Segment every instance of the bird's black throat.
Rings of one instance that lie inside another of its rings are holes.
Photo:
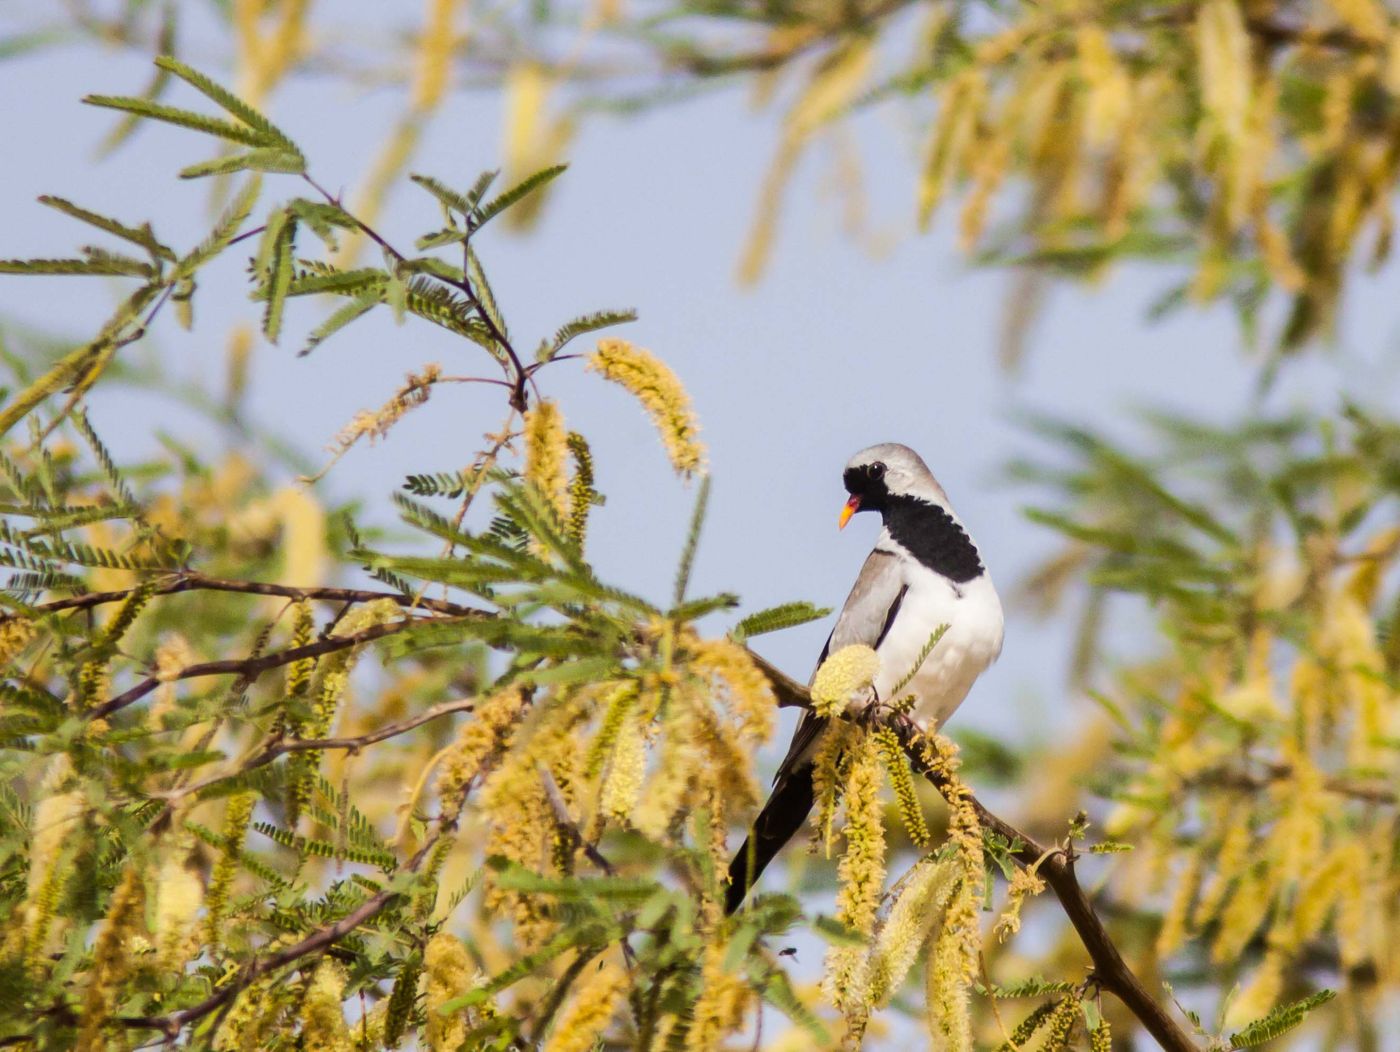
[[[847,491],[859,500],[859,510],[879,511],[892,538],[924,566],[958,584],[972,580],[985,572],[978,551],[966,532],[943,507],[912,495],[892,493],[885,482],[885,465],[877,463],[860,465],[846,470],[842,480]]]
[[[946,510],[935,504],[906,495],[887,495],[881,503],[884,524],[893,540],[904,548],[924,566],[958,584],[973,580],[984,572],[978,551],[968,535]]]

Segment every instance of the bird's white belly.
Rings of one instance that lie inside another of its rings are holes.
[[[874,685],[879,698],[889,704],[911,694],[916,698],[910,715],[924,730],[940,729],[965,698],[975,680],[1000,654],[1003,635],[1003,616],[1000,602],[987,574],[957,587],[941,578],[910,585],[893,624],[878,649],[882,664]],[[949,627],[910,681],[892,695],[914,666],[929,641],[931,629],[945,623]]]

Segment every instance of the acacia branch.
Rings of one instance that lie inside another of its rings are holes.
[[[249,681],[267,671],[303,659],[314,658],[397,633],[415,625],[425,623],[424,619],[407,618],[401,621],[371,626],[358,632],[342,636],[332,636],[304,646],[285,649],[256,657],[223,660],[193,664],[168,677],[150,676],[124,692],[86,711],[84,717],[90,719],[103,718],[138,701],[156,689],[161,683],[192,678],[223,675],[237,675]],[[445,618],[432,619],[439,624],[459,619]]]
[[[168,801],[178,800],[226,780],[266,765],[285,754],[309,751],[337,750],[358,751],[366,746],[398,736],[447,715],[474,711],[476,699],[472,697],[438,704],[412,717],[390,723],[359,736],[336,738],[305,739],[299,738],[274,738],[258,751],[238,765],[237,769],[228,773],[214,776],[168,792],[151,794]]]
[[[1100,987],[1117,996],[1161,1047],[1169,1052],[1200,1052],[1196,1044],[1147,990],[1124,960],[1076,877],[1074,852],[1048,847],[1001,819],[972,797],[971,802],[982,824],[1013,846],[1012,856],[1026,868],[1038,864],[1037,874],[1051,887],[1093,962],[1093,977]],[[780,707],[812,708],[809,691],[755,653],[750,655],[769,680]],[[928,769],[920,758],[920,750],[912,747],[921,732],[907,717],[892,724],[916,769],[942,792],[949,785],[946,775]]]
[[[327,587],[299,587],[263,582],[214,578],[195,571],[182,571],[156,584],[153,595],[176,594],[191,591],[217,591],[288,598],[294,600],[322,600],[336,602],[371,602],[388,598],[404,608],[428,610],[437,613],[463,617],[488,616],[486,612],[447,601],[383,591]],[[38,605],[34,609],[46,613],[86,609],[126,599],[137,589],[130,589],[87,593]]]

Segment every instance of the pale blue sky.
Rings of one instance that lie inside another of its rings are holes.
[[[997,370],[995,352],[1007,276],[968,269],[956,253],[947,215],[929,236],[912,234],[915,145],[889,114],[865,118],[860,133],[875,226],[900,234],[892,253],[873,259],[845,239],[820,152],[806,160],[793,183],[768,276],[753,290],[735,285],[736,262],[775,141],[776,113],[750,111],[742,93],[730,91],[629,121],[597,119],[583,129],[536,233],[522,239],[495,231],[479,245],[517,339],[525,347],[576,313],[611,306],[636,306],[642,320],[618,332],[665,358],[687,383],[703,423],[714,480],[711,513],[694,580],[697,590],[738,590],[749,610],[795,597],[839,606],[877,528],[868,516],[837,534],[841,466],[851,452],[875,441],[902,440],[921,451],[947,488],[1004,593],[1055,541],[1020,514],[1029,495],[998,481],[1002,464],[1037,447],[1014,420],[1027,407],[1132,434],[1132,407],[1149,403],[1231,418],[1251,401],[1256,370],[1242,358],[1232,317],[1219,307],[1148,327],[1143,311],[1167,277],[1142,267],[1095,288],[1061,287],[1034,334],[1029,361],[1015,377]],[[208,223],[205,188],[176,179],[175,169],[212,153],[201,135],[151,126],[113,157],[94,165],[92,152],[114,115],[79,104],[81,94],[137,92],[149,74],[145,60],[128,53],[78,46],[0,63],[0,140],[10,144],[0,178],[0,256],[64,255],[89,238],[85,228],[33,201],[47,191],[134,222],[148,218],[176,246],[192,244]],[[295,358],[300,336],[327,312],[320,304],[294,303],[283,346],[257,349],[252,416],[291,437],[313,457],[359,409],[380,404],[410,370],[438,360],[451,372],[488,371],[481,352],[419,322],[396,327],[385,311],[335,337],[308,359]],[[672,478],[648,423],[630,398],[569,362],[544,373],[544,388],[593,442],[607,506],[595,513],[591,553],[605,577],[660,598],[668,592],[693,493]],[[382,509],[405,473],[457,469],[498,421],[498,388],[442,388],[381,445],[352,451],[320,486]],[[1063,692],[1065,628],[1014,617],[1001,663],[983,679],[955,721],[1002,733],[1066,735],[1066,713],[1082,711]],[[1334,404],[1341,389],[1383,405],[1397,390],[1393,359],[1396,317],[1393,268],[1352,290],[1343,348],[1287,368],[1269,404]],[[277,98],[271,113],[304,147],[316,178],[333,189],[355,187],[403,102],[394,92],[364,93],[314,79]],[[172,375],[223,386],[225,334],[233,318],[256,319],[236,252],[202,279],[194,333],[179,332],[168,313],[149,337]],[[478,93],[449,100],[413,166],[461,186],[500,160],[499,99]],[[101,321],[116,291],[102,279],[8,278],[0,282],[0,316],[48,325],[82,339]],[[147,449],[155,422],[179,434],[187,419],[159,400],[109,392],[96,397],[93,420],[118,448]],[[406,186],[377,226],[405,246],[437,218],[429,198]],[[822,622],[762,641],[761,648],[802,679],[830,626]],[[265,201],[302,192],[295,179],[268,177]],[[184,53],[195,63],[219,49],[196,40]]]

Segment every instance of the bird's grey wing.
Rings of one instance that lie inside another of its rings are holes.
[[[815,802],[811,752],[829,720],[809,710],[800,721],[788,753],[774,778],[774,788],[730,867],[725,911],[733,914],[766,866],[803,825]],[[860,643],[877,647],[893,621],[906,591],[897,556],[875,549],[867,558],[818,661],[819,667],[832,649]]]
[[[887,633],[898,611],[906,590],[898,557],[893,553],[876,548],[872,550],[859,573],[817,662],[818,669],[833,650],[859,643],[876,649]],[[825,720],[809,711],[802,718],[775,781],[809,752],[826,724]]]

